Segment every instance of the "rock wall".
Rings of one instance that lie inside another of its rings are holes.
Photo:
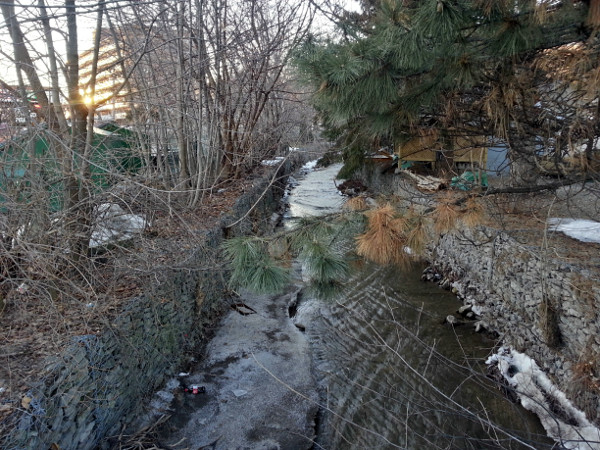
[[[464,304],[470,304],[489,328],[500,333],[503,342],[535,359],[538,364],[568,396],[576,406],[586,412],[589,420],[600,423],[598,406],[600,386],[596,377],[600,372],[600,323],[598,316],[599,287],[586,269],[573,264],[567,264],[551,258],[538,248],[524,246],[503,232],[485,226],[470,230],[454,231],[443,236],[431,252],[432,268],[446,278]]]
[[[487,326],[500,334],[503,342],[532,357],[576,406],[585,412],[589,420],[600,425],[600,319],[600,287],[589,270],[581,266],[561,262],[539,247],[524,246],[503,231],[487,227],[458,230],[443,235],[432,248],[430,258],[431,268],[441,276],[440,284],[452,288],[463,303],[472,305]],[[360,177],[363,182],[379,193],[392,194],[429,206],[430,200],[410,186],[401,176],[379,173],[376,166],[366,170]]]
[[[245,193],[237,202],[230,214],[223,217],[218,226],[206,234],[205,245],[189,251],[186,260],[186,269],[175,268],[162,273],[155,284],[147,287],[144,294],[131,299],[118,318],[106,326],[106,330],[100,335],[77,336],[63,354],[50,361],[41,376],[42,382],[31,391],[29,408],[21,414],[12,433],[1,440],[2,449],[36,449],[87,450],[110,445],[110,437],[119,435],[125,427],[140,415],[147,395],[155,391],[180,370],[187,357],[185,349],[193,349],[201,342],[206,327],[226,305],[224,301],[225,276],[218,267],[206,271],[207,261],[216,261],[216,254],[223,237],[270,231],[274,224],[271,215],[281,207],[280,199],[283,194],[287,177],[293,168],[290,163],[255,183],[251,191]],[[192,270],[196,267],[204,270]]]

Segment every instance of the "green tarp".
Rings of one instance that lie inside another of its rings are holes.
[[[0,209],[2,203],[28,202],[33,194],[41,188],[48,194],[48,203],[50,211],[56,211],[62,208],[64,185],[57,155],[61,148],[52,148],[47,131],[37,130],[24,133],[0,145]],[[117,174],[136,173],[142,166],[143,160],[135,151],[135,139],[131,131],[109,124],[94,132],[93,149],[90,159],[90,168],[93,191],[102,192],[115,183]],[[75,154],[73,163],[76,168],[81,166],[82,156]],[[55,147],[62,144],[56,142]]]

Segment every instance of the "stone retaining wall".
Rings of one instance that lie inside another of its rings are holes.
[[[597,302],[600,297],[600,288],[586,269],[550,258],[540,248],[524,246],[505,233],[485,226],[470,230],[454,231],[443,236],[433,250],[431,256],[432,268],[448,280],[463,303],[472,305],[487,327],[500,333],[503,342],[533,358],[569,397],[577,407],[585,411],[589,420],[599,423],[598,396],[600,385],[596,377],[600,372],[600,325]]]
[[[50,362],[41,376],[42,382],[30,392],[32,400],[27,411],[22,413],[13,432],[2,440],[1,447],[8,449],[36,449],[87,450],[110,445],[107,437],[119,435],[125,427],[141,414],[144,401],[168,379],[178,372],[188,356],[184,350],[194,348],[200,343],[206,327],[226,305],[224,301],[225,276],[218,267],[207,270],[207,262],[216,260],[216,253],[223,237],[270,231],[274,225],[271,216],[281,206],[280,199],[283,194],[287,177],[293,168],[290,163],[278,171],[255,183],[251,191],[247,192],[238,200],[231,213],[223,217],[217,227],[206,234],[205,245],[189,251],[185,266],[189,269],[172,269],[162,273],[157,283],[146,288],[144,294],[131,299],[118,318],[108,325],[104,334],[79,336],[74,339],[70,348]]]
[[[432,248],[430,262],[434,271],[441,275],[440,285],[452,287],[464,304],[471,304],[489,328],[499,333],[504,344],[509,345],[533,358],[577,407],[585,411],[589,420],[600,424],[599,394],[600,390],[600,322],[599,318],[600,286],[588,270],[575,264],[567,264],[556,259],[539,247],[524,246],[503,231],[487,227],[445,233]],[[414,189],[402,176],[390,174],[381,175],[375,165],[361,175],[361,181],[379,193],[394,194],[424,205],[430,205],[431,200]]]

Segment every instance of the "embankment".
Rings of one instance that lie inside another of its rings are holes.
[[[586,413],[588,419],[596,425],[600,423],[600,323],[599,316],[600,286],[593,272],[585,265],[559,258],[549,249],[521,243],[511,235],[511,230],[481,225],[471,229],[465,228],[446,233],[430,249],[429,261],[441,284],[454,290],[463,303],[472,305],[488,328],[499,333],[503,344],[510,346],[534,359],[540,367],[577,407]],[[362,181],[376,192],[396,195],[423,205],[431,205],[431,197],[420,193],[412,187],[411,183],[399,175],[379,173],[376,167],[361,174]]]
[[[143,294],[129,300],[120,315],[106,326],[106,330],[100,334],[77,336],[66,351],[52,360],[40,375],[40,383],[31,390],[29,407],[21,413],[10,435],[2,437],[1,447],[8,449],[33,449],[90,450],[100,445],[111,446],[106,437],[119,435],[125,427],[140,415],[148,394],[153,393],[182,368],[188,357],[184,349],[195,349],[201,343],[207,327],[228,305],[223,301],[226,288],[225,278],[216,255],[224,237],[261,233],[273,229],[272,214],[279,209],[288,174],[293,170],[292,164],[287,164],[259,181],[239,199],[230,213],[222,218],[217,226],[205,234],[203,246],[185,250],[185,268],[173,268],[158,274],[152,286],[146,286]]]

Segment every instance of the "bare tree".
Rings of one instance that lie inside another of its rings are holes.
[[[158,170],[170,178],[165,162],[175,145],[178,162],[178,188],[191,190],[191,205],[198,201],[203,191],[218,181],[239,177],[258,164],[263,157],[279,150],[276,121],[282,119],[281,107],[294,108],[295,102],[285,102],[283,72],[293,48],[307,32],[313,16],[313,9],[298,5],[279,5],[274,2],[250,2],[231,4],[224,0],[184,0],[173,3],[157,3],[145,5],[143,14],[139,8],[117,11],[123,55],[133,53],[136,45],[136,35],[158,21],[157,30],[152,36],[151,50],[144,57],[131,79],[132,89],[131,101],[135,103],[140,127],[145,128],[154,141],[150,146],[157,157]]]

